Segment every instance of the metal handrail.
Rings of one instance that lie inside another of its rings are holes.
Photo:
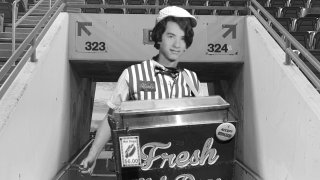
[[[92,143],[93,143],[94,139],[90,139],[84,146],[80,151],[81,152],[77,153],[75,157],[66,165],[60,170],[58,172],[54,178],[51,180],[59,180],[68,170],[78,159],[87,149],[88,151],[88,149]]]
[[[38,45],[48,29],[60,12],[62,12],[65,7],[65,3],[62,3],[50,19],[49,21],[39,35],[36,37],[38,32],[43,26],[51,15],[62,1],[63,0],[57,0],[52,7],[44,16],[39,22],[36,26],[21,44],[5,63],[0,70],[0,79],[1,81],[8,72],[12,66],[31,42],[31,46],[14,69],[0,88],[0,99],[1,99],[16,77],[22,68],[29,58],[33,55],[35,55],[35,51],[37,46]]]
[[[16,9],[16,4],[21,0],[15,0],[13,3],[12,12],[14,15],[12,17],[12,52],[14,52],[16,48],[15,45],[16,35],[15,37],[16,33],[16,27],[21,24],[21,22],[33,12],[44,0],[40,0],[36,5],[29,10],[28,9],[27,13],[23,16],[16,22],[16,11],[15,13]],[[51,0],[50,2],[50,7],[51,5]]]
[[[295,46],[297,49],[306,59],[308,61],[316,68],[316,70],[320,72],[320,62],[303,46],[276,20],[272,15],[268,12],[255,0],[251,0],[251,3],[257,7],[263,15],[267,18],[269,22],[266,21],[257,11],[254,7],[250,5],[249,8],[251,11],[268,31],[277,42],[284,51],[286,54],[286,59],[284,64],[289,65],[292,59],[295,62],[301,70],[303,72],[316,88],[319,92],[320,88],[320,80],[310,69],[298,56],[291,48],[291,45]],[[285,38],[285,42],[270,25],[271,22]]]

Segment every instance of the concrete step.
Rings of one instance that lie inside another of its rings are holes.
[[[2,60],[5,60],[9,58],[12,54],[11,48],[10,50],[0,50],[0,52]],[[26,50],[21,54],[20,58],[21,57],[25,54]]]
[[[0,50],[11,50],[12,46],[11,43],[0,43]],[[20,44],[21,43],[16,43],[16,48],[18,48]],[[26,47],[29,48],[31,45],[30,44]]]
[[[28,34],[34,29],[32,28],[16,28],[16,33],[28,33]],[[4,32],[12,32],[12,28],[10,27],[6,27]]]
[[[11,43],[12,42],[11,38],[0,38],[0,43]],[[22,43],[24,40],[25,39],[16,38],[16,43]]]
[[[0,65],[4,65],[7,61],[9,59],[6,57],[0,57]],[[21,59],[21,57],[19,57],[15,63],[15,66]]]
[[[31,24],[20,24],[16,27],[19,28],[33,28],[37,25]],[[4,26],[7,27],[12,27],[12,24],[10,23],[4,23]]]
[[[30,16],[26,17],[26,20],[33,20],[38,21],[42,19],[42,17],[40,16]],[[18,20],[19,19],[23,16],[18,16]]]
[[[30,24],[35,25],[40,22],[38,21],[40,20],[35,20],[25,19],[22,21],[22,24]]]
[[[10,32],[4,32],[0,33],[0,38],[12,38],[12,33]],[[15,37],[19,39],[24,39],[30,34],[26,33],[16,33]]]
[[[12,51],[10,50],[0,50],[0,53],[2,58],[7,59],[12,55]]]
[[[0,51],[3,50],[11,50],[12,46],[11,43],[0,43]],[[18,48],[20,44],[19,42],[17,45],[16,43],[16,48]]]
[[[32,16],[44,16],[46,12],[33,12],[29,15]],[[23,13],[18,13],[18,16],[22,16],[25,14]]]

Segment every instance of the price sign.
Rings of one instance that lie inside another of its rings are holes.
[[[137,136],[122,136],[124,137],[119,137],[120,144],[121,162],[121,166],[124,167],[136,167],[141,165],[140,148],[139,141],[139,137]]]

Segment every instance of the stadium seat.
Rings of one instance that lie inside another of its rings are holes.
[[[228,1],[224,0],[209,0],[208,2],[208,6],[228,6]],[[222,10],[216,9],[218,10],[213,10],[213,14],[218,15],[234,15],[235,11],[234,13],[234,10]]]
[[[230,1],[229,2],[229,6],[234,6],[243,7],[247,7],[247,5],[248,1],[244,0],[232,0]],[[236,13],[238,15],[247,15],[249,14],[248,10],[236,10],[235,14]]]
[[[291,32],[290,34],[298,41],[299,41],[301,45],[305,47],[306,49],[310,49],[310,33],[308,32]],[[296,47],[292,46],[292,49],[296,49]]]
[[[315,75],[319,78],[320,78],[320,74],[316,68],[300,53],[299,56],[302,61],[303,59],[303,61]],[[309,52],[320,62],[320,50],[310,50]]]
[[[206,0],[188,0],[188,4],[191,6],[207,6],[207,2],[209,1]]]
[[[270,7],[287,7],[288,5],[288,0],[271,0],[270,3]]]
[[[312,49],[319,50],[320,50],[320,32],[316,32],[313,38],[312,47]]]
[[[309,51],[320,63],[320,51],[318,50],[311,50]]]
[[[28,8],[28,1],[24,0],[20,0],[18,4],[17,3],[18,11],[19,12],[27,12]],[[2,1],[0,0],[0,2],[7,2],[12,4],[15,0],[2,0]]]
[[[320,8],[316,8],[318,7],[314,8],[306,8],[304,12],[304,17],[318,17],[319,19],[320,15]]]
[[[270,0],[257,0],[258,4],[259,2],[261,6],[262,5],[264,7],[269,7],[270,3]]]
[[[194,5],[195,6],[207,6],[209,5],[209,1],[205,0],[189,0],[188,2],[190,6]],[[203,9],[195,9],[193,12],[193,14],[198,15],[209,15],[213,14],[213,10]],[[226,3],[222,1],[217,1],[219,5],[217,6],[225,6]],[[217,5],[212,5],[215,6]]]
[[[102,0],[85,0],[85,3],[88,4],[102,4],[103,3]]]
[[[289,32],[291,32],[293,28],[292,28],[294,20],[293,18],[276,18],[277,21]],[[280,31],[276,28],[274,28],[276,32],[280,35],[281,35]]]
[[[318,7],[320,7],[320,1],[318,0],[311,0],[310,5],[311,8]]]
[[[302,16],[302,14],[303,8],[301,7],[285,7],[283,8],[282,8],[281,12],[281,16],[279,17],[285,17],[298,18]]]
[[[147,10],[145,9],[127,9],[127,13],[130,14],[146,14],[147,12]],[[144,0],[127,0],[127,5],[143,5],[145,4]]]
[[[149,5],[155,5],[156,1],[157,0],[147,0],[147,2],[145,2]],[[159,0],[158,3],[159,1],[159,5],[166,5],[164,0]]]
[[[208,6],[226,6],[227,5],[227,1],[225,0],[209,0],[208,2]]]
[[[295,24],[295,29],[293,30],[298,31],[317,31],[318,29],[318,18],[314,17],[305,17],[301,18],[298,18]]]
[[[235,13],[237,12],[233,10],[216,10],[215,13],[217,15],[237,15]]]
[[[207,6],[207,2],[209,1],[206,0],[189,0],[188,3],[189,6]],[[212,14],[212,11],[210,10],[203,10],[191,9],[193,10],[189,13],[194,14],[201,14],[202,13],[208,15]],[[200,10],[200,13],[199,12]],[[204,12],[201,12],[202,11]]]
[[[178,6],[185,6],[186,4],[186,0],[167,0],[167,5]]]
[[[265,7],[265,8],[274,18],[278,18],[279,16],[279,8],[277,7]],[[260,14],[267,20],[267,19],[264,15],[263,16],[261,12]]]
[[[293,7],[303,7],[308,8],[310,4],[309,5],[310,1],[308,0],[290,0],[290,5],[288,6]]]
[[[101,9],[99,8],[82,8],[82,12],[87,13],[101,13]],[[88,4],[103,4],[102,0],[85,0],[85,3]]]
[[[12,21],[12,4],[7,2],[0,2],[0,13],[3,13],[4,15],[4,23],[11,23]]]
[[[146,4],[149,5],[156,5],[156,0],[146,0]],[[158,3],[159,1],[159,5],[166,5],[166,4],[165,0],[159,0]],[[151,14],[155,14],[155,9],[150,9],[147,11]]]
[[[198,9],[196,9],[193,13],[193,14],[198,15],[212,15],[213,14],[213,10]]]
[[[107,8],[109,9],[104,9],[105,14],[106,13],[113,14],[122,14],[124,13],[124,9],[116,8]],[[123,0],[105,0],[106,5],[107,4],[114,5],[123,5]]]

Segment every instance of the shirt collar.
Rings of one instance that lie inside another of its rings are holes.
[[[168,75],[169,76],[173,78],[173,79],[177,77],[182,70],[178,68],[177,69],[173,68],[172,70],[172,68],[168,68],[159,63],[153,59],[150,60],[152,65],[153,65],[153,70],[154,68],[155,75],[160,74]]]

